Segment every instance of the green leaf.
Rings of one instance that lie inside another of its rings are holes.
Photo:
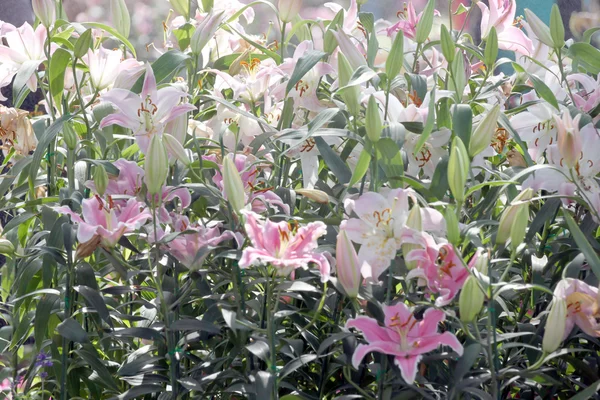
[[[440,200],[443,199],[449,187],[448,184],[447,174],[448,172],[448,161],[449,157],[446,153],[440,160],[437,165],[431,180],[431,183],[429,187],[430,193],[435,196],[435,198]]]
[[[486,44],[484,52],[484,59],[485,65],[489,72],[493,74],[493,70],[498,54],[498,42],[497,33],[495,27],[492,27],[486,39]]]
[[[422,14],[420,19],[417,24],[416,30],[415,41],[420,44],[424,43],[427,39],[431,31],[433,26],[433,22],[435,7],[435,0],[429,0]]]
[[[58,307],[56,306],[58,301],[58,295],[45,295],[40,298],[36,307],[36,311],[34,323],[34,333],[35,341],[38,352],[39,352],[47,333],[49,320],[53,310]]]
[[[420,152],[423,146],[431,134],[435,123],[435,86],[432,90],[428,110],[428,116],[423,131],[420,136],[415,146],[414,153]]]
[[[93,22],[86,22],[82,24],[87,27],[101,29],[105,31],[113,36],[124,44],[131,52],[134,58],[137,58],[136,52],[134,46],[122,35],[114,28],[110,26],[101,23]]]
[[[563,210],[563,214],[566,221],[568,225],[570,231],[579,249],[585,256],[589,265],[593,271],[597,279],[600,279],[600,259],[596,252],[589,242],[588,240],[575,221],[571,216],[567,210]]]
[[[75,286],[74,290],[81,294],[85,299],[89,306],[94,308],[98,314],[109,326],[113,326],[108,309],[105,303],[104,299],[99,292],[92,288],[87,286],[82,285],[80,286]]]
[[[472,130],[473,122],[473,113],[470,106],[466,104],[458,104],[453,107],[452,122],[454,135],[460,137],[466,147],[468,148],[470,142]]]
[[[74,55],[76,58],[80,58],[87,54],[88,51],[93,42],[92,39],[92,29],[90,28],[85,31],[77,40],[74,47]]]
[[[521,149],[526,162],[528,167],[533,166],[533,161],[530,156],[527,150],[527,147],[520,137],[517,131],[515,131],[510,122],[508,118],[504,113],[500,113],[499,116],[498,123],[505,129],[509,132],[511,137],[515,140]]]
[[[62,103],[61,102],[64,86],[64,78],[66,69],[71,59],[71,54],[67,51],[61,48],[57,48],[50,59],[50,65],[48,73],[49,77],[50,93],[53,97],[57,105]]]
[[[550,88],[540,79],[536,76],[532,74],[528,74],[528,75],[534,86],[535,91],[537,92],[540,97],[546,101],[551,105],[557,110],[559,110],[559,106],[555,96]]]
[[[111,374],[102,361],[101,362],[100,356],[94,347],[90,344],[84,344],[83,348],[76,350],[75,349],[75,353],[84,360],[93,371],[95,371],[98,376],[98,382],[102,384],[106,388],[116,391],[118,390],[117,386]]]
[[[77,343],[87,343],[89,340],[86,332],[81,326],[78,322],[71,318],[67,318],[57,326],[57,330],[59,334],[70,341]]]
[[[62,130],[63,123],[71,119],[75,116],[70,114],[66,114],[56,120],[53,124],[48,127],[39,139],[38,144],[33,154],[29,172],[29,178],[32,183],[36,180],[41,161],[49,146],[56,137],[58,133]]]
[[[600,73],[600,51],[588,43],[575,43],[569,47],[568,53],[571,58],[578,59],[583,66],[592,74],[596,74]]]
[[[400,148],[396,142],[391,138],[381,138],[376,145],[377,151],[380,156],[378,160],[379,167],[382,168],[390,182],[390,186],[394,188],[401,187],[400,177],[404,176],[404,166]]]
[[[569,400],[587,400],[593,398],[595,394],[599,393],[600,391],[600,379],[589,386],[585,389],[579,392],[574,396]]]
[[[450,89],[455,92],[456,96],[456,103],[459,104],[462,102],[463,93],[466,86],[466,82],[464,64],[464,58],[462,53],[458,53],[455,58],[451,65],[451,70],[450,85]]]
[[[141,384],[143,385],[136,386],[117,396],[110,399],[111,400],[128,400],[137,398],[141,398],[143,396],[151,393],[164,392],[164,389],[162,385],[152,384]]]
[[[350,188],[361,180],[368,170],[371,159],[371,154],[364,148],[361,153],[355,169],[348,185]]]
[[[328,165],[331,171],[337,178],[340,183],[345,184],[349,182],[351,178],[352,174],[349,168],[339,156],[338,154],[333,151],[329,145],[325,142],[323,138],[319,137],[314,137],[319,151],[326,164]]]
[[[360,22],[365,29],[368,33],[372,33],[374,28],[374,20],[375,22],[374,15],[371,13],[366,12],[362,12],[358,15]]]
[[[281,380],[299,368],[313,361],[319,357],[315,354],[304,354],[291,361],[280,371],[278,380]]]
[[[593,28],[587,29],[584,33],[582,40],[582,42],[589,43],[590,43],[592,38],[596,33],[600,31],[600,27],[595,27]]]
[[[190,59],[189,55],[185,54],[178,50],[173,49],[161,55],[157,60],[152,63],[152,69],[155,76],[157,85],[164,83],[169,82],[175,73],[184,65],[186,61]],[[141,92],[143,84],[144,76],[141,76],[132,88],[131,91],[137,93]]]
[[[327,54],[320,51],[313,50],[306,53],[298,60],[286,88],[286,96],[289,92],[302,78],[308,72]]]
[[[191,23],[186,23],[178,28],[173,30],[173,34],[174,34],[178,41],[179,47],[181,49],[186,49],[189,45],[194,31],[194,27]]]
[[[220,328],[212,323],[196,319],[184,319],[173,322],[169,328],[170,330],[193,331],[201,331],[216,334],[220,333]]]

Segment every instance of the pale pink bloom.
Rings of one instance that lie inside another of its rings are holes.
[[[294,99],[294,108],[302,107],[310,111],[317,112],[321,111],[325,107],[320,101],[317,96],[317,91],[319,83],[322,77],[328,74],[332,74],[334,71],[333,67],[327,63],[320,61],[314,67],[303,76],[301,80],[296,83],[289,92],[288,96]],[[300,58],[308,52],[313,50],[313,44],[309,41],[303,41],[297,47],[292,58],[287,58],[278,68],[289,78],[292,74]],[[281,99],[285,97],[285,91],[288,83],[287,79],[272,91],[272,95]]]
[[[591,113],[594,109],[600,105],[600,74],[596,80],[585,74],[578,73],[576,74],[569,75],[567,79],[572,87],[577,83],[580,85],[579,91],[577,88],[573,88],[573,98],[576,106],[586,113]],[[594,122],[600,121],[600,116],[596,115],[594,118]]]
[[[103,101],[108,101],[118,108],[118,111],[103,118],[100,124],[101,128],[114,124],[131,129],[142,152],[146,153],[151,137],[156,134],[161,135],[165,125],[170,121],[180,115],[195,109],[193,105],[181,102],[188,97],[186,92],[177,86],[168,86],[157,90],[156,80],[153,72],[148,63],[142,90],[139,95],[128,90],[117,88],[113,88],[101,97]]]
[[[128,90],[130,90],[137,81],[143,74],[145,70],[145,67],[143,63],[133,58],[129,58],[122,61],[119,65],[119,70],[114,82],[113,88],[118,88]]]
[[[547,103],[542,102],[528,107],[526,111],[520,113],[512,117],[510,121],[512,126],[517,132],[523,141],[527,143],[528,147],[528,151],[532,159],[536,161],[542,157],[549,145],[556,144],[557,138],[557,132],[553,114],[556,110]],[[536,101],[538,96],[535,96]]]
[[[339,11],[344,10],[343,15],[344,15],[343,22],[343,29],[346,33],[351,34],[355,34],[358,26],[358,6],[356,0],[351,0],[349,8],[347,10],[337,3],[329,2],[323,4],[324,7],[327,8],[333,12],[333,17],[339,13]],[[326,18],[327,20],[326,15],[322,15]]]
[[[558,144],[557,142],[558,149],[563,158],[561,162],[569,168],[575,167],[582,151],[582,143],[579,128],[579,123],[582,115],[578,114],[573,120],[569,111],[566,111],[561,118],[554,116],[554,120],[556,124],[557,130]]]
[[[99,91],[111,86],[114,82],[119,72],[119,67],[121,63],[122,51],[118,50],[108,50],[102,47],[96,50],[88,50],[86,62],[89,69],[90,79],[95,89]]]
[[[296,268],[308,268],[309,262],[317,265],[323,282],[328,280],[330,275],[330,265],[326,255],[314,251],[318,248],[317,240],[326,233],[326,225],[319,221],[300,226],[285,222],[274,222],[270,220],[261,220],[259,215],[251,211],[243,211],[246,219],[245,228],[252,245],[244,249],[239,264],[240,268],[247,268],[253,265],[265,265],[269,264],[277,268],[279,275],[286,276],[292,274]]]
[[[564,300],[567,304],[567,317],[565,323],[566,325],[563,340],[567,338],[575,324],[588,335],[595,337],[600,337],[600,323],[597,322],[600,317],[600,311],[598,299],[598,288],[591,286],[580,280],[569,278],[565,278],[558,283],[554,291],[554,296],[558,299]]]
[[[523,182],[523,189],[530,187],[536,191],[541,189],[557,193],[564,196],[575,196],[576,191],[592,209],[594,219],[599,223],[600,205],[600,186],[595,178],[600,172],[600,136],[597,129],[590,123],[580,129],[581,151],[573,168],[569,168],[556,144],[549,146],[547,152],[548,165],[555,167],[538,170]],[[573,204],[574,200],[564,197],[563,204],[568,205]]]
[[[436,306],[441,307],[449,304],[461,289],[470,274],[469,270],[475,263],[477,257],[473,257],[467,268],[463,265],[463,262],[459,254],[456,254],[452,245],[447,243],[437,244],[431,235],[424,233],[412,234],[412,239],[405,237],[407,241],[411,240],[415,244],[419,244],[423,248],[413,250],[405,256],[405,261],[415,261],[418,267],[408,272],[407,279],[419,278],[420,285],[427,285],[430,290],[439,294],[435,302]]]
[[[101,237],[101,244],[107,247],[114,247],[119,241],[124,234],[135,231],[145,224],[147,220],[151,218],[150,213],[144,204],[133,198],[129,199],[124,206],[114,204],[111,199],[104,200],[97,195],[91,198],[82,200],[82,216],[74,212],[67,206],[57,207],[56,211],[62,214],[70,215],[73,222],[78,225],[78,230],[77,237],[80,243],[86,243],[93,239],[97,236]]]
[[[443,311],[432,308],[426,310],[421,320],[417,320],[411,310],[402,302],[391,306],[383,305],[383,310],[385,317],[384,326],[380,326],[375,319],[363,316],[348,320],[345,328],[355,328],[361,331],[368,344],[358,344],[352,358],[352,365],[357,369],[365,356],[371,352],[378,352],[395,356],[394,362],[400,369],[402,377],[408,384],[412,384],[416,376],[418,364],[423,354],[428,353],[436,349],[441,345],[451,347],[460,357],[463,353],[463,347],[454,334],[447,331],[442,333],[438,332],[438,324],[446,319]]]
[[[380,193],[368,192],[354,200],[349,198],[343,203],[347,214],[355,213],[358,218],[352,218],[342,221],[341,227],[352,241],[361,245],[358,255],[360,263],[366,262],[367,267],[361,270],[364,278],[373,282],[377,282],[381,274],[387,269],[401,247],[403,241],[402,236],[407,228],[406,223],[410,209],[408,198],[414,196],[412,189],[391,189],[383,188]],[[441,231],[446,228],[442,214],[432,208],[421,207],[423,229],[433,231]]]
[[[259,169],[255,162],[259,161],[253,156],[247,156],[243,154],[237,154],[229,153],[226,157],[232,158],[241,178],[244,188],[246,200],[244,204],[251,204],[253,212],[261,213],[266,211],[268,207],[275,209],[280,208],[288,215],[290,210],[288,205],[284,203],[282,199],[269,188],[260,187],[267,183],[259,178]],[[208,161],[216,162],[219,168],[215,173],[213,181],[226,198],[224,190],[222,165],[217,162],[217,158],[213,155],[203,157]]]
[[[344,230],[340,230],[337,237],[336,246],[336,273],[338,281],[342,286],[347,295],[352,298],[357,297],[360,286],[362,282],[361,273],[361,265],[353,244],[348,237]]]
[[[477,2],[477,6],[481,9],[482,14],[481,27],[481,37],[486,39],[492,26],[496,28],[499,48],[506,50],[517,52],[524,55],[531,56],[533,49],[533,43],[525,34],[522,30],[515,26],[514,22],[516,11],[516,4],[515,0],[489,0],[489,7],[482,1]]]
[[[46,28],[41,24],[34,30],[26,21],[21,27],[17,28],[10,24],[6,23],[2,23],[2,35],[8,46],[0,44],[0,63],[4,64],[8,64],[10,69],[16,71],[25,64],[38,66],[47,58],[44,52],[47,35]],[[27,82],[27,87],[34,93],[37,89],[37,79],[34,71]],[[55,50],[56,46],[54,43],[50,50],[51,53]]]
[[[221,232],[221,223],[212,224],[211,226],[202,225],[197,222],[192,224],[187,217],[173,214],[172,216],[174,230],[169,225],[164,230],[157,226],[156,236],[152,228],[148,230],[148,239],[150,243],[154,243],[163,239],[168,235],[174,233],[181,233],[177,236],[163,245],[169,253],[177,259],[182,265],[191,270],[197,270],[201,268],[209,250],[225,240],[236,239],[235,235],[230,231]]]
[[[404,9],[396,14],[398,15],[399,21],[387,29],[388,36],[395,36],[396,32],[403,31],[404,36],[413,40],[415,39],[417,25],[422,15],[422,12],[417,15],[412,1],[407,2],[409,3],[404,3]],[[440,15],[439,11],[435,10],[433,15]]]

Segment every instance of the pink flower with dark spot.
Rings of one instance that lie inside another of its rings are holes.
[[[441,345],[449,346],[461,356],[463,352],[463,347],[454,334],[448,332],[438,333],[438,324],[446,318],[443,311],[431,308],[424,312],[423,320],[417,320],[410,309],[403,302],[390,306],[384,304],[383,309],[385,317],[384,326],[380,326],[375,319],[363,316],[348,320],[345,328],[355,328],[361,331],[369,344],[360,344],[356,349],[352,358],[352,364],[357,369],[364,357],[370,352],[378,352],[395,356],[395,363],[400,369],[403,379],[410,384],[414,381],[417,370],[417,366],[423,354],[433,351]]]

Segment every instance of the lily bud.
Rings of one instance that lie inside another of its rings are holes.
[[[389,80],[393,80],[400,72],[403,64],[404,56],[404,36],[403,31],[399,31],[396,36],[393,43],[389,54],[385,64],[385,70]]]
[[[10,256],[14,253],[15,249],[13,243],[6,239],[0,239],[0,254],[7,255],[5,256]]]
[[[349,112],[355,117],[359,114],[359,105],[360,89],[358,85],[354,85],[340,90],[339,92]],[[346,58],[342,53],[338,53],[338,70],[339,86],[342,87],[346,86],[349,82],[353,72],[352,68]]]
[[[328,194],[320,190],[314,189],[296,189],[295,191],[305,197],[309,198],[309,199],[321,204],[326,204],[330,202],[330,200]]]
[[[454,197],[458,202],[462,203],[464,200],[465,187],[470,167],[470,162],[467,151],[461,139],[457,135],[453,140],[448,165],[448,181],[450,189]]]
[[[563,340],[566,327],[567,308],[565,300],[561,299],[554,299],[548,316],[546,322],[545,330],[542,343],[542,348],[545,353],[552,353],[558,349]]]
[[[213,37],[215,33],[218,29],[220,25],[224,11],[215,14],[209,13],[196,29],[191,39],[190,44],[193,54],[197,55],[201,53],[203,49]]]
[[[129,12],[126,4],[124,0],[111,0],[110,7],[111,11],[111,15],[112,21],[117,31],[126,38],[128,38],[130,33],[131,20]]]
[[[549,27],[536,15],[529,9],[525,9],[526,20],[533,32],[541,42],[548,46],[552,48],[554,47],[554,43]]]
[[[245,207],[245,195],[244,186],[239,173],[232,158],[233,157],[225,157],[223,163],[223,181],[225,194],[232,207],[235,212],[238,212]]]
[[[490,256],[489,252],[482,249],[478,249],[476,256],[477,257],[475,261],[474,267],[477,271],[483,275],[487,276],[488,275],[489,265],[489,260]]]
[[[106,191],[108,184],[108,176],[106,170],[101,166],[96,166],[94,169],[93,179],[95,188],[97,193],[102,197]]]
[[[500,111],[499,105],[495,105],[482,120],[472,134],[469,144],[469,155],[473,157],[480,153],[488,147],[490,146],[492,139],[497,127],[497,122]]]
[[[444,216],[446,227],[447,232],[446,236],[449,242],[457,246],[459,245],[461,236],[460,228],[457,215],[454,207],[448,206],[445,210]]]
[[[69,150],[75,150],[76,147],[78,142],[78,137],[76,132],[71,124],[67,122],[67,123],[63,124],[63,139]]]
[[[183,164],[187,166],[191,163],[191,161],[186,151],[180,142],[176,138],[169,134],[163,133],[163,142],[168,153],[178,160]]]
[[[32,7],[35,15],[39,20],[43,26],[48,27],[52,25],[56,20],[56,4],[54,0],[32,0]]]
[[[362,66],[367,64],[365,57],[361,54],[348,35],[342,30],[337,32],[333,32],[333,34],[337,40],[339,48],[344,55],[347,59],[353,71]]]
[[[357,254],[353,244],[348,237],[345,231],[341,230],[337,236],[336,249],[336,268],[338,280],[344,289],[349,298],[357,298],[361,280],[361,275],[360,266]]]
[[[366,126],[365,126],[367,135],[371,142],[376,143],[380,138],[383,127],[378,105],[373,95],[371,95],[368,102],[366,113]]]
[[[167,178],[169,171],[168,155],[161,138],[157,135],[153,135],[150,141],[144,165],[145,175],[144,179],[149,193],[153,195],[161,193],[164,184]]]
[[[406,225],[407,227],[419,232],[422,231],[422,222],[421,209],[417,202],[411,209],[407,218]],[[410,243],[402,243],[401,248],[402,252],[406,260],[406,257],[412,250],[417,249],[422,247],[418,245]],[[417,267],[418,261],[416,260],[406,261],[407,269],[411,270]]]
[[[514,199],[512,204],[505,209],[501,217],[496,238],[496,244],[504,244],[510,236],[513,250],[520,244],[524,237],[529,218],[529,204],[527,201],[531,199],[534,193],[531,188],[528,188],[523,191]]]
[[[483,292],[475,276],[470,275],[465,282],[459,297],[459,309],[461,321],[466,322],[474,321],[481,310],[482,309],[485,297]]]
[[[298,14],[302,6],[302,0],[279,0],[278,4],[279,16],[282,22],[291,22]]]
[[[556,116],[554,118],[557,127],[558,147],[560,153],[562,157],[561,164],[570,168],[574,168],[580,158],[582,150],[582,143],[579,128],[579,122],[581,118],[581,114],[579,114],[573,119],[568,111],[566,111],[561,119]]]

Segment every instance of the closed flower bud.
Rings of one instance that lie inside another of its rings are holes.
[[[566,326],[567,308],[565,300],[555,298],[552,303],[552,305],[548,316],[546,322],[545,330],[542,343],[542,348],[545,353],[551,353],[557,350],[562,342],[564,337]]]
[[[163,133],[163,142],[168,153],[183,164],[187,166],[191,163],[191,161],[186,151],[180,142],[176,138],[169,134]]]
[[[500,109],[499,105],[495,105],[485,116],[474,131],[469,142],[469,154],[472,158],[490,146],[493,136],[496,131],[498,116],[499,118]]]
[[[223,11],[215,14],[211,13],[206,16],[196,29],[191,39],[190,44],[193,54],[197,55],[201,53],[203,49],[213,37],[218,28],[223,16]]]
[[[32,0],[32,7],[35,15],[39,20],[43,26],[48,27],[52,25],[56,20],[56,5],[54,0]]]
[[[78,137],[76,132],[71,124],[67,122],[67,123],[63,124],[63,138],[66,145],[69,150],[75,150],[76,147],[78,143]]]
[[[533,32],[542,43],[550,47],[554,47],[554,43],[549,27],[536,15],[528,9],[525,9],[526,20],[530,27]]]
[[[461,233],[460,232],[460,228],[458,220],[455,209],[449,205],[445,211],[444,217],[446,225],[446,229],[447,233],[446,235],[449,242],[457,246],[460,242]]]
[[[291,22],[298,14],[302,6],[302,0],[279,0],[278,5],[279,15],[280,19],[284,22]]]
[[[465,187],[470,168],[470,162],[467,151],[461,139],[457,135],[453,140],[448,165],[448,183],[453,196],[458,202],[462,203],[464,200]]]
[[[238,212],[245,207],[245,193],[244,186],[239,173],[231,156],[224,157],[223,166],[223,182],[225,194],[232,207],[235,212]]]
[[[459,297],[459,309],[461,321],[466,322],[474,321],[481,310],[482,309],[485,297],[483,292],[477,280],[477,278],[471,275],[466,280]]]
[[[555,116],[554,117],[557,129],[558,149],[562,157],[561,164],[569,168],[574,168],[577,164],[582,152],[582,142],[579,130],[579,122],[581,118],[581,114],[579,114],[573,119],[567,110],[563,115],[562,119]]]
[[[376,143],[380,138],[383,127],[378,105],[373,95],[371,95],[368,102],[366,113],[366,132],[368,137],[371,142]]]
[[[7,255],[5,256],[10,256],[14,253],[15,249],[13,245],[9,240],[5,239],[1,238],[3,239],[0,239],[0,254]]]
[[[149,193],[153,195],[161,193],[164,184],[167,178],[169,171],[168,155],[160,137],[157,135],[152,135],[146,156],[144,167],[145,171],[145,175],[144,179]]]
[[[190,7],[189,9],[190,4],[189,0],[169,0],[169,2],[175,11],[187,19],[191,18],[190,17]]]
[[[347,34],[342,30],[337,32],[333,32],[333,34],[337,40],[339,48],[344,55],[347,59],[353,71],[359,68],[360,66],[367,65],[366,59],[360,52]],[[327,40],[327,36],[325,39]]]
[[[417,202],[411,209],[407,218],[406,226],[418,232],[422,231],[422,222],[421,209]],[[402,243],[401,248],[402,252],[405,258],[412,250],[417,249],[422,247],[418,244],[406,243]],[[410,261],[406,261],[406,265],[409,270],[416,268],[418,264],[418,260],[412,260]]]
[[[111,0],[110,4],[112,21],[117,31],[126,38],[128,38],[130,33],[131,20],[129,12],[126,4],[124,0]]]
[[[344,88],[349,82],[353,72],[352,68],[346,58],[342,53],[338,53],[338,75],[340,88],[343,88],[339,92],[350,114],[355,117],[358,115],[360,108],[359,102],[360,92],[360,87],[356,85]]]
[[[505,208],[501,217],[496,238],[496,244],[504,244],[510,236],[512,242],[511,247],[512,245],[514,250],[520,243],[524,237],[529,217],[529,204],[527,201],[533,197],[533,191],[531,188],[527,188],[516,197],[511,205]]]
[[[106,170],[101,166],[96,166],[94,169],[93,179],[96,192],[102,197],[106,191],[108,184],[108,176]]]
[[[320,190],[314,189],[296,189],[295,191],[305,197],[309,198],[309,199],[321,204],[326,204],[330,202],[330,200],[328,194]]]
[[[342,286],[347,295],[351,298],[356,298],[361,284],[361,274],[359,260],[353,244],[348,237],[345,231],[341,230],[337,236],[336,249],[336,269],[338,281]]]
[[[489,260],[490,256],[489,252],[483,249],[479,248],[475,256],[477,257],[475,261],[474,268],[481,274],[486,276],[488,275],[489,265]]]

